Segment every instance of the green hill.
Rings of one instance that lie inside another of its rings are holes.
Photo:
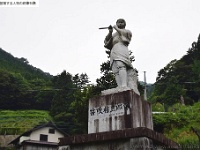
[[[173,60],[169,63],[162,69],[158,73],[157,79],[154,85],[155,86],[151,96],[150,96],[149,100],[153,105],[152,111],[157,112],[163,112],[159,113],[153,115],[154,129],[159,132],[161,132],[171,139],[181,144],[187,144],[192,145],[194,144],[199,145],[199,140],[197,135],[192,128],[196,129],[196,130],[200,136],[200,130],[199,126],[200,122],[200,114],[199,116],[200,108],[200,102],[199,104],[200,98],[200,34],[197,41],[192,43],[192,47],[188,49],[187,53],[181,59],[177,60]]]
[[[53,77],[48,73],[46,73],[39,69],[30,65],[26,59],[24,58],[20,58],[20,59],[13,56],[2,49],[0,47],[0,109],[9,109],[13,110],[22,109],[43,109],[48,110],[51,104],[52,96],[53,95],[51,91],[47,91],[52,89],[52,81],[51,81]]]
[[[23,58],[17,58],[0,48],[0,134],[20,134],[32,128],[42,122],[47,122],[52,119],[48,111],[43,110],[49,110],[51,102],[53,95],[51,91],[49,93],[47,89],[52,89],[51,81],[53,77],[48,73],[46,73],[39,69],[30,65],[27,59]],[[33,109],[43,109],[41,110],[31,110]],[[42,92],[46,90],[47,92]]]
[[[20,73],[25,79],[30,80],[37,79],[37,78],[41,79],[48,80],[53,77],[48,73],[46,73],[39,69],[29,64],[28,60],[22,57],[23,58],[17,58],[13,56],[14,55],[8,53],[1,48],[0,49],[0,70],[5,70],[12,73]]]
[[[154,103],[158,102],[163,104],[164,103],[166,107],[172,106],[174,104],[179,102],[183,103],[187,105],[191,105],[200,100],[200,34],[197,42],[193,42],[192,44],[192,48],[189,48],[186,55],[185,55],[179,60],[173,60],[169,63],[162,69],[161,69],[158,73],[157,79],[155,84],[155,88],[151,97],[150,100]]]

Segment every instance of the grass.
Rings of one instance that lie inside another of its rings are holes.
[[[15,110],[17,111],[11,110],[0,110],[0,133],[1,135],[8,134],[6,135],[13,134],[21,134],[26,131],[43,122],[47,122],[52,120],[51,116],[50,116],[48,111],[38,110]]]

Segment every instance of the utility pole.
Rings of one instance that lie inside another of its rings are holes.
[[[146,77],[146,71],[144,71],[144,100],[147,101],[147,91],[146,86],[147,88]]]

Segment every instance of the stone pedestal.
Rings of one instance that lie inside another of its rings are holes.
[[[171,150],[175,149],[179,149],[179,145],[164,136],[163,135],[152,130],[144,127],[139,127],[137,128],[133,128],[115,131],[96,133],[77,135],[69,137],[61,138],[60,141],[59,146],[60,144],[59,150],[152,150],[156,149],[163,150],[169,149]]]
[[[141,100],[141,97],[135,93],[131,90],[130,90],[122,92],[108,95],[104,95],[99,97],[90,99],[89,102],[88,123],[88,133],[94,133],[111,131],[120,130],[128,128],[147,127],[145,128],[153,129],[152,115],[151,110],[151,104],[146,101]]]
[[[63,138],[60,138],[59,146],[59,150],[139,150],[150,150],[159,148],[160,149],[164,149],[168,148],[173,149],[178,149],[179,145],[167,138],[161,134],[153,131],[153,126],[151,106],[147,101],[142,100],[140,96],[135,93],[131,90],[121,92],[107,95],[103,95],[99,97],[90,99],[89,101],[88,120],[88,134],[77,135]]]

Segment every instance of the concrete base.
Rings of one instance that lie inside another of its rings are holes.
[[[178,149],[179,145],[167,138],[163,135],[154,131],[153,130],[153,124],[152,117],[151,104],[146,101],[142,100],[141,97],[132,90],[129,90],[118,93],[106,95],[103,95],[99,97],[90,99],[89,101],[88,122],[88,133],[90,134],[77,135],[69,137],[60,138],[59,146],[59,150],[147,150],[160,149],[168,149],[166,148],[174,149]]]
[[[151,150],[155,148],[156,149],[179,149],[179,145],[171,140],[166,138],[165,136],[150,129],[142,127],[138,127],[140,128],[135,128],[116,131],[99,133],[87,134],[81,135],[77,135],[69,137],[62,138],[60,139],[59,148],[61,150]]]
[[[146,101],[142,100],[140,96],[136,94],[133,90],[129,90],[122,92],[108,95],[104,95],[99,97],[90,99],[89,102],[88,123],[88,133],[94,133],[111,131],[120,130],[128,128],[146,127],[150,129],[153,129],[153,125],[151,109],[151,104]]]
[[[139,150],[149,150],[153,148],[153,146],[148,138],[144,137],[139,137],[141,138],[122,139],[117,141],[109,141],[105,142],[95,143],[76,145],[67,146],[59,147],[59,150],[64,150],[62,149],[69,150]]]

